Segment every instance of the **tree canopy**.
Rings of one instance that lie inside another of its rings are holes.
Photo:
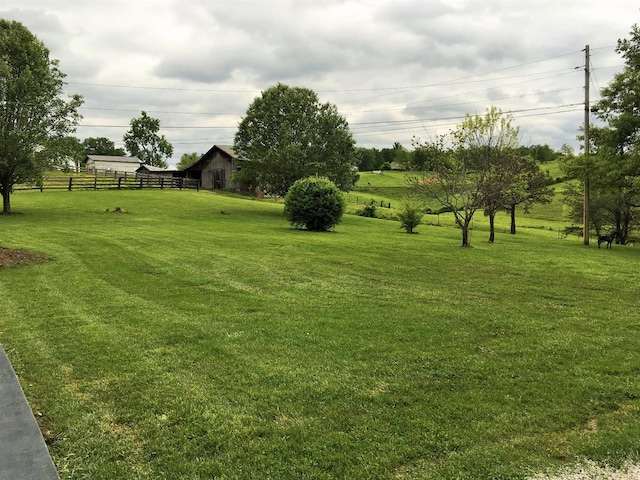
[[[121,148],[116,148],[115,143],[111,140],[105,137],[88,137],[83,140],[82,144],[84,148],[84,155],[97,155],[120,156],[125,156],[125,151]]]
[[[505,192],[503,208],[510,214],[511,220],[510,234],[516,234],[516,206],[522,205],[526,214],[533,204],[546,204],[551,203],[554,193],[552,186],[553,180],[548,172],[541,169],[539,161],[528,155],[522,155],[523,149],[519,149],[519,154],[514,158],[515,164],[515,181],[513,185],[519,188],[510,188]]]
[[[329,103],[320,103],[317,94],[310,89],[299,87],[290,87],[280,83],[267,89],[250,104],[235,136],[234,150],[243,161],[241,172],[243,179],[267,193],[284,196],[295,181],[302,178],[313,176],[327,177],[341,190],[350,191],[357,180],[355,144],[346,119],[338,114],[336,107]]]
[[[160,121],[150,116],[143,110],[140,117],[132,119],[130,123],[130,128],[125,134],[123,138],[126,148],[130,155],[138,157],[144,164],[163,168],[167,168],[168,164],[166,159],[170,158],[173,153],[173,146],[163,135],[159,135],[160,125]]]
[[[59,68],[59,62],[49,57],[50,52],[41,41],[19,22],[0,19],[0,190],[3,200],[3,213],[11,213],[10,195],[13,185],[19,182],[40,177],[43,171],[69,142],[60,140],[72,133],[81,116],[76,111],[82,103],[80,95],[72,95],[68,100],[62,99],[64,75]]]
[[[640,28],[633,24],[629,39],[619,39],[616,50],[626,62],[623,70],[615,75],[609,84],[600,91],[600,99],[592,108],[598,118],[604,122],[603,126],[590,125],[590,136],[589,155],[567,156],[563,158],[563,168],[567,175],[589,183],[589,227],[594,229],[598,235],[601,230],[615,231],[619,242],[625,243],[630,235],[640,202],[640,147],[638,143],[640,136]],[[571,215],[577,222],[582,218],[583,205],[579,193],[575,188],[567,188],[565,198],[572,211]]]
[[[180,160],[176,166],[177,170],[183,170],[196,162],[200,159],[201,155],[196,152],[190,153],[185,153],[181,156]]]
[[[512,125],[512,116],[504,115],[498,108],[490,107],[484,116],[468,116],[447,136],[442,136],[436,141],[419,146],[430,156],[424,160],[432,170],[419,172],[410,176],[409,181],[421,192],[436,199],[445,208],[454,214],[455,220],[462,233],[462,246],[470,246],[469,227],[477,210],[484,208],[491,221],[497,211],[506,207],[513,191],[522,187],[517,168],[518,128]],[[490,241],[493,241],[493,229],[490,234]]]

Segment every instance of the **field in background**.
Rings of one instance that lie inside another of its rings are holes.
[[[412,190],[406,180],[406,173],[402,171],[381,171],[380,173],[366,172],[360,172],[360,178],[354,190],[347,195],[350,213],[354,213],[372,199],[379,208],[378,212],[379,217],[393,219],[395,209],[401,208],[405,198],[412,196]],[[571,226],[571,222],[567,218],[567,211],[562,202],[562,194],[565,183],[558,183],[553,186],[556,193],[551,204],[545,205],[535,205],[531,207],[529,212],[525,214],[522,208],[517,209],[516,224],[521,227],[552,230],[561,235],[566,226]],[[453,215],[425,215],[423,220],[426,224],[454,226]],[[510,229],[510,217],[504,213],[499,213],[496,219],[497,233],[508,233]],[[551,162],[543,165],[543,169],[548,170],[553,177],[561,175],[558,162]],[[488,219],[479,211],[473,221],[475,226],[482,228],[488,228]],[[436,212],[441,206],[434,199],[421,199],[426,207]],[[391,205],[390,209],[385,207]]]
[[[576,237],[558,239],[554,226],[567,224],[540,209],[519,220],[525,226],[514,236],[499,232],[495,245],[486,244],[487,230],[480,213],[471,238],[474,249],[460,249],[460,233],[444,215],[441,226],[421,225],[417,235],[405,235],[396,222],[347,215],[333,233],[312,233],[289,228],[278,203],[196,191],[139,191],[17,192],[11,199],[15,215],[0,218],[0,246],[42,252],[50,263],[0,271],[0,337],[44,430],[62,478],[418,478],[518,478],[587,457],[615,463],[638,456],[640,394],[637,353],[640,348],[636,247],[615,247],[611,250],[583,247]]]

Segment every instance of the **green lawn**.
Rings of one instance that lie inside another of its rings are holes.
[[[0,270],[0,339],[48,436],[52,455],[62,478],[133,479],[299,479],[387,479],[518,478],[585,458],[615,462],[640,456],[639,316],[638,248],[614,246],[611,250],[584,247],[578,238],[557,239],[556,226],[567,222],[534,210],[514,237],[503,232],[508,219],[502,216],[495,245],[486,244],[486,223],[480,212],[470,238],[475,248],[461,249],[459,232],[444,215],[440,226],[420,225],[417,235],[405,235],[396,222],[347,215],[333,233],[313,233],[291,229],[283,218],[281,204],[202,192],[140,191],[17,192],[11,199],[16,215],[0,217],[0,246],[33,250],[47,255],[50,263]]]
[[[354,190],[347,195],[348,202],[360,204],[364,204],[374,199],[379,207],[382,201],[386,207],[390,203],[392,208],[400,207],[404,197],[412,193],[411,187],[406,183],[406,173],[401,171],[383,171],[378,174],[370,172],[360,172],[360,178],[356,185]]]

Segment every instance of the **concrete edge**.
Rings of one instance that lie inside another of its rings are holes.
[[[1,344],[0,346],[0,478],[15,480],[60,480],[41,432],[14,371]]]

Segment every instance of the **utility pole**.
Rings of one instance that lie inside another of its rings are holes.
[[[590,185],[589,156],[589,131],[590,109],[589,103],[590,67],[590,52],[589,45],[586,45],[585,50],[585,95],[584,118],[584,147],[585,163],[587,167],[587,173],[584,184],[583,215],[583,244],[587,246],[589,245],[589,207]]]

